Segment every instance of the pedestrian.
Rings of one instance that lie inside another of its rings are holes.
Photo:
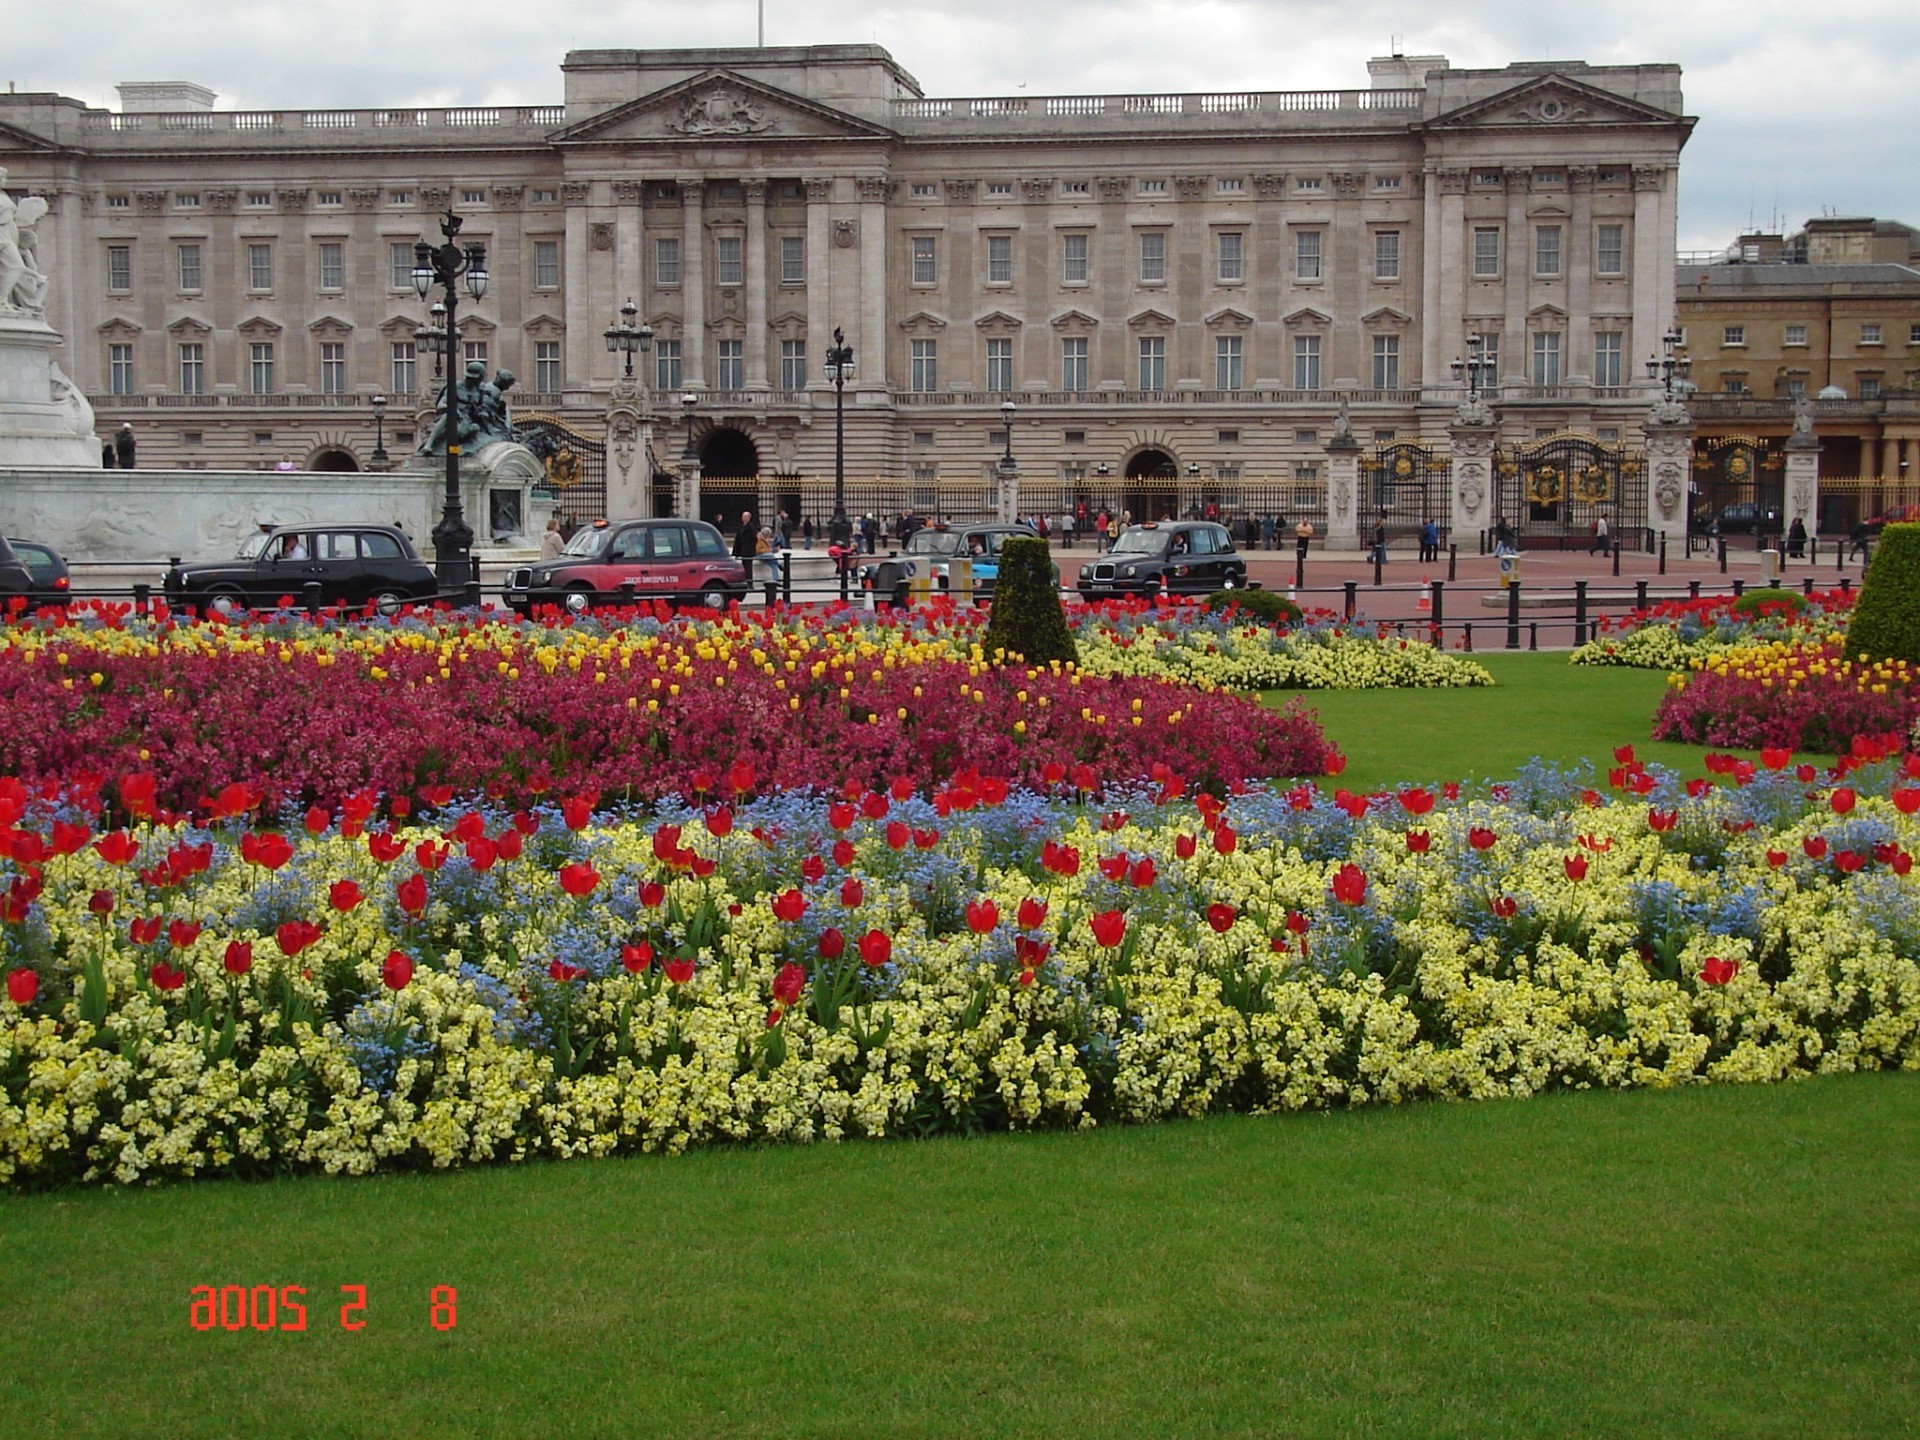
[[[1439,546],[1439,530],[1435,520],[1429,519],[1424,522],[1420,534],[1420,559],[1423,564],[1437,562]]]
[[[1097,514],[1094,523],[1095,527],[1094,532],[1096,555],[1105,552],[1110,523],[1110,516],[1104,505]]]
[[[123,423],[114,440],[114,446],[118,467],[129,470],[135,468],[136,450],[136,442],[134,433],[130,423]]]
[[[284,453],[275,466],[277,472],[290,472],[296,470],[297,466],[289,453]]]
[[[1865,563],[1871,560],[1871,550],[1872,532],[1866,524],[1862,523],[1854,526],[1850,533],[1849,540],[1848,559],[1858,555]]]
[[[815,529],[813,520],[810,514],[803,517],[801,528],[803,544],[803,549],[810,551],[814,542]]]
[[[1307,558],[1310,544],[1315,532],[1315,528],[1310,519],[1304,516],[1294,527],[1294,532],[1297,559],[1302,562]]]
[[[790,517],[783,511],[777,511],[773,532],[773,548],[777,550],[785,550],[790,548]]]
[[[732,550],[734,558],[741,560],[751,578],[754,557],[758,554],[758,533],[753,523],[752,511],[742,511],[740,518],[740,523],[735,535]]]
[[[1492,535],[1495,556],[1515,553],[1514,534],[1503,517],[1496,517]]]
[[[116,468],[116,455],[112,441],[108,440],[102,444],[102,453],[101,464],[103,469],[111,469]]]
[[[1077,506],[1065,519],[1065,548],[1072,549],[1078,544],[1078,537],[1084,518],[1084,506]]]
[[[777,584],[782,579],[783,565],[777,548],[775,535],[771,527],[763,527],[759,530],[755,546],[755,557],[764,567],[767,579]]]
[[[1274,546],[1276,527],[1276,518],[1270,513],[1261,520],[1261,534],[1263,549],[1272,550]]]
[[[1589,554],[1596,554],[1606,555],[1610,548],[1609,521],[1603,512],[1596,517]]]
[[[1807,530],[1801,517],[1796,515],[1791,522],[1788,532],[1788,553],[1790,558],[1799,559],[1804,558],[1807,539]]]
[[[1384,520],[1380,519],[1376,521],[1373,533],[1373,557],[1376,565],[1384,565],[1387,561],[1387,538]]]
[[[557,515],[550,518],[541,538],[541,553],[543,561],[552,561],[561,555],[565,543],[561,528],[561,521]]]

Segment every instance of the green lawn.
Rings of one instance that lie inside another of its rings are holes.
[[[1298,694],[1348,758],[1349,766],[1336,783],[1360,792],[1411,781],[1468,780],[1509,776],[1535,756],[1568,763],[1590,759],[1603,782],[1615,746],[1632,743],[1639,758],[1672,766],[1690,775],[1702,773],[1702,747],[1650,741],[1653,714],[1666,687],[1666,672],[1615,667],[1574,666],[1564,653],[1493,652],[1473,656],[1495,676],[1495,687],[1453,690],[1310,692]],[[1269,700],[1293,699],[1296,692],[1267,692]]]

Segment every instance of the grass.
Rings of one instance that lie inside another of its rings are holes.
[[[1590,760],[1603,781],[1615,746],[1632,743],[1639,758],[1699,774],[1704,747],[1649,740],[1654,712],[1666,687],[1665,671],[1570,665],[1565,653],[1493,652],[1473,656],[1495,676],[1495,687],[1457,690],[1317,691],[1298,694],[1347,757],[1349,766],[1336,783],[1360,792],[1402,783],[1453,779],[1468,780],[1509,777],[1535,756],[1565,763]],[[1297,692],[1267,692],[1268,700],[1292,699]]]
[[[371,1180],[77,1192],[0,1200],[0,1431],[8,1435],[889,1436],[1177,1435],[1612,1436],[1872,1436],[1912,1434],[1919,1392],[1920,1076],[1862,1076],[1773,1087],[1554,1096],[1527,1101],[1278,1118],[1231,1117],[1102,1133],[691,1154]],[[312,1307],[306,1334],[192,1332],[188,1290],[196,1284],[305,1284]],[[367,1286],[366,1329],[337,1328],[338,1285]],[[428,1290],[458,1287],[457,1328],[429,1327]]]

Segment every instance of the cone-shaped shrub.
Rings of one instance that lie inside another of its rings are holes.
[[[1018,537],[1004,541],[992,598],[991,619],[982,643],[989,657],[998,649],[1030,665],[1077,662],[1077,647],[1067,626],[1059,595],[1058,582],[1046,540]]]
[[[1902,660],[1920,665],[1920,524],[1893,524],[1886,527],[1862,581],[1862,587],[1847,628],[1845,653],[1849,660]]]

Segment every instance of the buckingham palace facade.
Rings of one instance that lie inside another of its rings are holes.
[[[817,514],[834,481],[836,399],[844,406],[844,472],[856,507],[902,496],[926,509],[964,511],[1011,451],[1029,510],[1093,500],[1168,509],[1203,492],[1244,508],[1313,511],[1334,427],[1361,443],[1443,447],[1464,387],[1452,363],[1477,339],[1502,436],[1519,442],[1571,431],[1631,443],[1651,398],[1643,364],[1673,320],[1678,155],[1689,133],[1677,66],[1534,62],[1458,70],[1436,55],[1375,58],[1366,89],[933,98],[879,46],[573,51],[562,64],[563,105],[226,111],[194,84],[127,84],[116,112],[47,93],[0,95],[0,156],[11,193],[45,195],[38,263],[57,280],[47,318],[66,338],[61,362],[94,404],[102,433],[133,423],[143,466],[370,469],[378,438],[402,456],[425,435],[438,380],[415,334],[429,318],[411,283],[415,246],[450,209],[488,250],[492,287],[460,310],[455,353],[516,375],[517,415],[541,417],[627,483],[585,507],[666,508],[684,454],[698,455],[703,494],[748,489]],[[629,300],[649,346],[629,357],[602,338]],[[836,328],[854,352],[853,375],[837,397],[822,368]]]

